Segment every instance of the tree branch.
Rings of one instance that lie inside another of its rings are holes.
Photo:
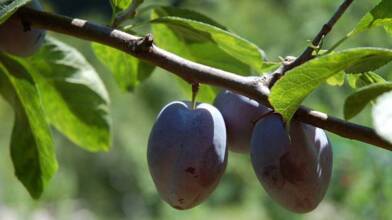
[[[314,58],[312,54],[317,46],[321,43],[322,39],[329,33],[340,18],[353,2],[355,0],[345,0],[340,6],[335,13],[327,23],[323,25],[323,27],[312,41],[312,45],[306,48],[306,50],[293,62],[286,66],[285,67],[283,73],[288,71]]]
[[[58,15],[42,12],[27,8],[21,8],[17,13],[22,19],[29,22],[32,27],[50,30],[56,32],[99,43],[116,48],[138,58],[160,67],[179,76],[190,83],[202,83],[220,87],[231,90],[256,100],[269,107],[271,106],[268,100],[270,80],[266,77],[246,77],[190,61],[162,49],[153,44],[151,36],[141,37],[134,36],[105,26],[99,25],[80,19],[74,19]],[[392,150],[392,145],[382,139],[370,128],[358,125],[338,119],[320,112],[313,111],[302,106],[295,115],[295,119],[324,129],[330,131],[343,137],[360,141],[374,145],[388,150]]]

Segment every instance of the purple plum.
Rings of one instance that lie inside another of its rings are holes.
[[[268,108],[261,104],[256,101],[244,96],[228,91],[223,91],[215,98],[214,104],[221,113],[225,121],[227,131],[228,147],[230,151],[241,153],[245,153],[249,152],[250,146],[250,142],[254,125],[259,118],[269,110]]]
[[[294,120],[291,123],[289,136],[280,115],[275,114],[271,114],[258,122],[254,129],[251,141],[251,159],[254,170],[259,180],[264,188],[271,197],[283,206],[292,211],[300,213],[309,212],[316,208],[323,198],[327,190],[330,181],[332,166],[332,149],[328,138],[323,130]]]
[[[0,52],[2,51],[13,55],[25,57],[29,56],[36,52],[41,46],[44,40],[46,33],[46,31],[38,29],[29,29],[29,27],[24,27],[20,18],[16,13],[6,21],[0,25]],[[38,0],[34,0],[29,4],[27,6],[38,10],[42,10],[42,6],[40,4]]]
[[[165,106],[159,114],[153,127],[149,137],[147,154],[149,169],[153,180],[161,198],[173,207],[181,210],[191,208],[199,204],[210,195],[217,185],[226,167],[227,161],[226,134],[226,130],[223,118],[219,111],[214,106],[207,104],[197,104],[196,108],[192,109],[190,102],[174,101]]]

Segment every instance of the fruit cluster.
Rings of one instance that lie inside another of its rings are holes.
[[[269,109],[255,101],[243,96],[228,91],[224,91],[216,97],[215,106],[202,103],[194,106],[194,103],[177,101],[167,104],[159,114],[150,135],[148,145],[148,157],[149,169],[157,189],[163,199],[176,209],[189,209],[199,204],[209,196],[218,184],[227,164],[228,148],[235,152],[250,153],[253,168],[259,181],[270,196],[283,206],[295,212],[308,212],[316,208],[324,196],[330,181],[332,166],[332,152],[330,143],[324,131],[309,125],[294,121],[287,127],[280,117]],[[41,47],[46,34],[45,30],[33,29],[16,14],[0,25],[0,52],[5,52],[19,56],[30,56]],[[33,0],[27,7],[42,10],[41,6],[37,0]]]
[[[7,21],[0,25],[0,52],[4,52],[18,56],[26,57],[31,55],[35,53],[41,46],[44,41],[46,35],[46,31],[38,29],[32,29],[29,24],[25,22],[16,14],[13,14]],[[34,0],[26,6],[39,10],[42,10],[42,6],[40,4],[38,0]]]
[[[323,130],[294,120],[287,128],[281,117],[271,110],[255,101],[243,96],[228,91],[224,91],[218,95],[213,106],[208,104],[198,104],[194,109],[191,103],[178,101],[170,103],[162,109],[157,118],[150,135],[148,145],[148,159],[149,169],[156,187],[162,199],[177,209],[189,209],[199,204],[209,196],[217,185],[226,167],[228,154],[227,146],[232,152],[250,153],[253,168],[259,181],[269,195],[280,204],[289,210],[300,213],[308,212],[316,208],[324,196],[328,187],[331,175],[332,165],[332,150],[328,138]]]

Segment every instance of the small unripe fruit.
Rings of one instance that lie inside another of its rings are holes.
[[[165,106],[158,116],[150,135],[148,145],[148,163],[150,172],[156,187],[162,199],[177,209],[189,209],[199,204],[208,197],[215,188],[219,181],[226,167],[227,162],[226,133],[224,121],[221,115],[217,109],[211,105],[207,104],[199,104],[192,110],[191,103],[176,101]]]
[[[330,181],[332,166],[332,150],[328,138],[323,130],[297,121],[292,121],[290,128],[290,137],[288,135],[281,117],[275,114],[272,114],[259,121],[255,126],[251,142],[251,159],[254,170],[259,180],[269,195],[275,200],[283,206],[292,211],[300,213],[308,212],[316,208],[324,196],[328,187]]]
[[[29,29],[28,25],[27,28],[22,24],[22,20],[16,14],[11,16],[8,20],[0,25],[0,52],[4,52],[9,53],[13,55],[20,56],[24,57],[29,56],[36,52],[41,46],[44,40],[46,33],[46,31],[38,29]],[[43,10],[38,0],[34,0],[26,6],[39,10]]]
[[[250,142],[252,134],[253,128],[258,119],[264,114],[269,111],[269,109],[256,101],[244,96],[228,91],[223,91],[215,98],[214,104],[221,113],[225,121],[227,132],[228,146],[229,150],[240,153],[244,153],[249,152],[250,146]]]

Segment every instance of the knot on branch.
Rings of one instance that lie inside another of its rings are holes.
[[[153,45],[153,37],[151,33],[150,33],[146,35],[146,36],[139,39],[130,41],[128,45],[129,49],[130,47],[131,52],[136,53],[145,52],[150,50],[150,49]]]
[[[267,80],[268,80],[268,88],[271,89],[272,89],[272,88],[274,85],[283,75],[281,72],[275,72],[273,73],[269,76]]]
[[[277,69],[273,72],[270,73],[265,76],[265,84],[270,90],[274,85],[275,83],[285,74],[287,66],[288,66],[296,60],[292,58],[294,57],[287,57],[282,61],[282,65]]]

